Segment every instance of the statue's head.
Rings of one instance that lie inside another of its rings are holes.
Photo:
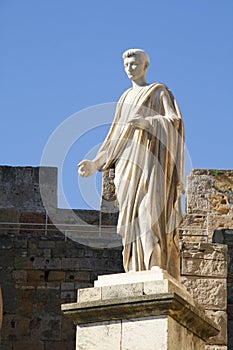
[[[145,76],[150,63],[150,59],[148,55],[144,50],[138,49],[128,49],[123,53],[122,57],[124,61],[125,70],[129,78],[133,80],[137,78],[141,75],[141,76]]]

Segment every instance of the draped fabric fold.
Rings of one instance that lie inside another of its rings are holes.
[[[184,135],[184,128],[181,113],[172,93],[166,86],[160,83],[155,83],[140,88],[129,105],[125,103],[131,91],[131,88],[123,94],[117,105],[115,117],[110,130],[98,153],[105,153],[106,163],[98,170],[103,171],[115,166],[115,183],[117,199],[119,204],[119,216],[117,229],[123,240],[123,263],[126,271],[132,270],[136,271],[147,270],[156,265],[166,270],[175,277],[179,277],[179,262],[178,227],[182,218],[181,200],[184,187],[183,183]],[[128,122],[136,115],[140,115],[148,121],[149,128],[145,130],[133,127]],[[164,103],[164,93],[169,104],[169,113]]]

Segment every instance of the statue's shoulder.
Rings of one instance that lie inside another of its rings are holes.
[[[157,96],[159,96],[160,92],[167,88],[166,87],[163,83],[157,82],[149,84],[143,88],[143,98],[146,99],[150,97]]]
[[[166,84],[159,82],[157,82],[149,85],[149,89],[147,90],[149,90],[151,94],[155,94],[155,95],[159,94],[159,96],[162,91],[163,91],[167,93],[173,100],[174,98],[173,94],[172,92]]]
[[[156,90],[161,90],[166,89],[164,90],[169,90],[169,88],[163,83],[160,82],[156,82],[148,85],[148,90],[153,90],[151,91]]]

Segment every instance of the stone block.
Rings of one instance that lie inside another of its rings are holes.
[[[78,265],[79,263],[80,270],[86,270],[91,271],[93,270],[93,266],[99,266],[99,268],[106,268],[108,265],[108,261],[99,259],[87,258],[79,258],[78,261]]]
[[[61,266],[62,270],[79,270],[80,268],[80,261],[76,258],[62,258],[61,261],[62,259],[62,264]]]
[[[19,248],[25,248],[25,250],[28,246],[28,237],[26,236],[27,237],[16,235],[18,236],[14,235],[12,236],[13,244],[14,248],[18,249]]]
[[[61,283],[61,290],[63,291],[70,290],[74,290],[75,286],[75,284],[70,282],[64,282],[66,283]]]
[[[7,250],[12,249],[13,245],[13,243],[12,238],[10,234],[0,234],[0,249],[5,249]]]
[[[48,278],[48,282],[53,282],[55,281],[64,282],[65,280],[66,273],[63,271],[49,271]]]
[[[74,272],[75,271],[68,273],[67,271],[66,276],[66,281],[69,281],[74,280],[80,282],[90,283],[91,281],[91,274],[93,274],[89,271],[80,271]]]
[[[208,204],[207,197],[210,193],[213,193],[214,178],[208,174],[197,174],[197,172],[192,171],[192,172],[188,178],[187,202],[187,209],[188,213],[192,213],[193,211],[198,209],[199,211],[206,212],[208,208]]]
[[[153,281],[160,281],[164,279],[172,279],[172,281],[176,280],[169,275],[166,271],[161,269],[157,267],[152,270],[148,271],[142,271],[126,273],[122,273],[111,275],[106,275],[98,276],[98,280],[94,283],[95,287],[106,286],[129,284]]]
[[[23,270],[14,270],[12,273],[12,277],[16,282],[17,283],[25,283],[27,280],[27,275],[28,277],[27,271]]]
[[[163,293],[174,292],[183,297],[192,305],[194,306],[195,304],[193,299],[191,296],[184,287],[184,286],[179,283],[178,282],[178,281],[163,279],[165,280],[157,281],[147,281],[143,282],[143,295],[151,295],[159,294]]]
[[[62,263],[60,258],[49,258],[35,257],[34,261],[33,262],[33,268],[35,269],[39,269],[56,270],[61,270],[61,267]]]
[[[44,254],[44,249],[34,248],[36,249],[28,249],[28,256],[30,256],[33,260],[36,257],[45,257]],[[47,259],[47,256],[46,257]]]
[[[182,257],[185,258],[203,259],[208,260],[218,260],[216,261],[226,260],[227,256],[227,249],[225,244],[216,244],[206,243],[200,242],[202,243],[183,243],[181,249]]]
[[[97,287],[93,288],[89,288],[79,289],[78,292],[78,296],[77,298],[79,303],[85,302],[101,300],[101,287]]]
[[[26,270],[29,269],[33,269],[33,259],[32,259],[29,257],[16,256],[14,259],[14,265],[15,269],[22,269],[20,270],[24,269]]]
[[[50,314],[47,318],[43,318],[42,321],[42,325],[41,340],[46,341],[50,341],[54,340],[57,341],[61,340],[61,317]]]
[[[28,276],[28,283],[29,285],[32,284],[36,283],[41,282],[45,283],[46,282],[45,279],[45,271],[43,270],[30,270],[27,272]]]
[[[55,241],[51,240],[40,240],[39,243],[39,248],[47,248],[45,249],[50,248],[55,248]]]
[[[181,277],[182,284],[186,287],[188,291],[199,304],[204,306],[205,310],[226,310],[227,302],[226,294],[227,294],[226,284],[226,280],[220,278],[216,279],[210,278],[198,278],[192,277],[188,278],[184,277]]]
[[[109,299],[113,299],[126,298],[134,296],[138,296],[143,294],[143,283],[138,282],[140,283],[128,284],[124,284],[116,286],[103,286],[102,289],[102,300]]]
[[[181,250],[181,274],[186,275],[213,277],[215,276],[220,277],[227,277],[227,247],[222,244],[198,243],[183,243]]]
[[[3,318],[3,326],[2,339],[5,340],[9,339],[16,340],[25,340],[29,338],[30,334],[29,323],[30,325],[30,318],[26,317],[22,315],[12,314],[5,314]]]
[[[76,350],[114,350],[122,350],[121,341],[121,321],[104,321],[106,322],[93,323],[91,328],[86,325],[82,325],[77,328],[77,337]]]
[[[19,290],[15,288],[14,283],[4,283],[1,285],[2,289],[3,302],[4,308],[4,312],[11,314],[15,314],[16,310],[21,306],[21,302],[22,292]]]
[[[140,350],[145,348],[145,344],[147,344],[146,349],[149,350],[154,350],[156,345],[156,349],[166,349],[170,350],[175,349],[188,349],[199,350],[203,348],[203,343],[200,339],[190,332],[184,327],[180,327],[175,320],[170,317],[168,319],[164,318],[154,317],[150,317],[143,319],[133,319],[122,322],[122,349],[129,349]]]
[[[211,212],[219,214],[228,214],[230,210],[230,206],[228,201],[228,197],[226,194],[222,193],[214,193],[209,196],[210,208]]]
[[[76,246],[74,243],[69,241],[65,242],[65,240],[61,240],[63,241],[55,241],[56,246],[52,250],[53,256],[56,257],[68,257],[72,258],[73,257],[75,258],[84,256],[84,249]]]
[[[143,319],[144,318],[138,319],[130,319],[126,321],[123,321],[122,326],[122,349],[130,349],[139,350],[144,349],[146,343],[147,345],[146,350],[153,350],[156,343],[157,349],[168,349],[168,340],[166,334],[168,331],[168,324],[166,318],[161,319],[160,317],[150,317]],[[175,339],[172,340],[175,341]]]
[[[219,326],[220,330],[219,334],[217,336],[213,337],[208,340],[208,344],[209,344],[227,345],[227,315],[225,311],[206,310],[205,312],[208,318],[209,317],[211,319]]]
[[[198,276],[209,277],[215,277],[213,276],[222,277],[226,277],[227,273],[227,263],[226,261],[218,260],[208,260],[189,258],[182,258],[182,264],[181,262],[182,270],[182,275]]]
[[[13,250],[11,251],[6,250],[2,250],[0,256],[0,270],[5,271],[5,272],[13,270],[14,266],[14,259]]]

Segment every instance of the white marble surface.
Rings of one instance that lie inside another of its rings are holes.
[[[180,273],[179,246],[179,237],[178,228],[182,218],[182,196],[184,189],[184,168],[183,164],[184,154],[184,127],[181,112],[173,95],[166,85],[159,83],[147,84],[146,75],[150,60],[148,54],[142,49],[129,49],[123,55],[125,71],[132,83],[132,88],[126,90],[122,95],[117,105],[115,117],[110,130],[102,146],[93,160],[84,160],[79,163],[79,174],[84,177],[92,176],[96,170],[105,171],[115,166],[115,176],[114,180],[116,197],[119,205],[119,213],[117,231],[122,238],[123,246],[123,263],[125,271],[135,271],[150,270],[155,266],[159,266],[169,271],[175,278],[179,278]]]
[[[162,280],[165,278],[168,278],[177,281],[165,271],[158,267],[154,267],[152,270],[148,271],[142,271],[123,273],[107,275],[98,276],[98,280],[95,281],[94,284],[95,287],[99,287],[113,285],[125,284],[141,282],[149,281]]]

